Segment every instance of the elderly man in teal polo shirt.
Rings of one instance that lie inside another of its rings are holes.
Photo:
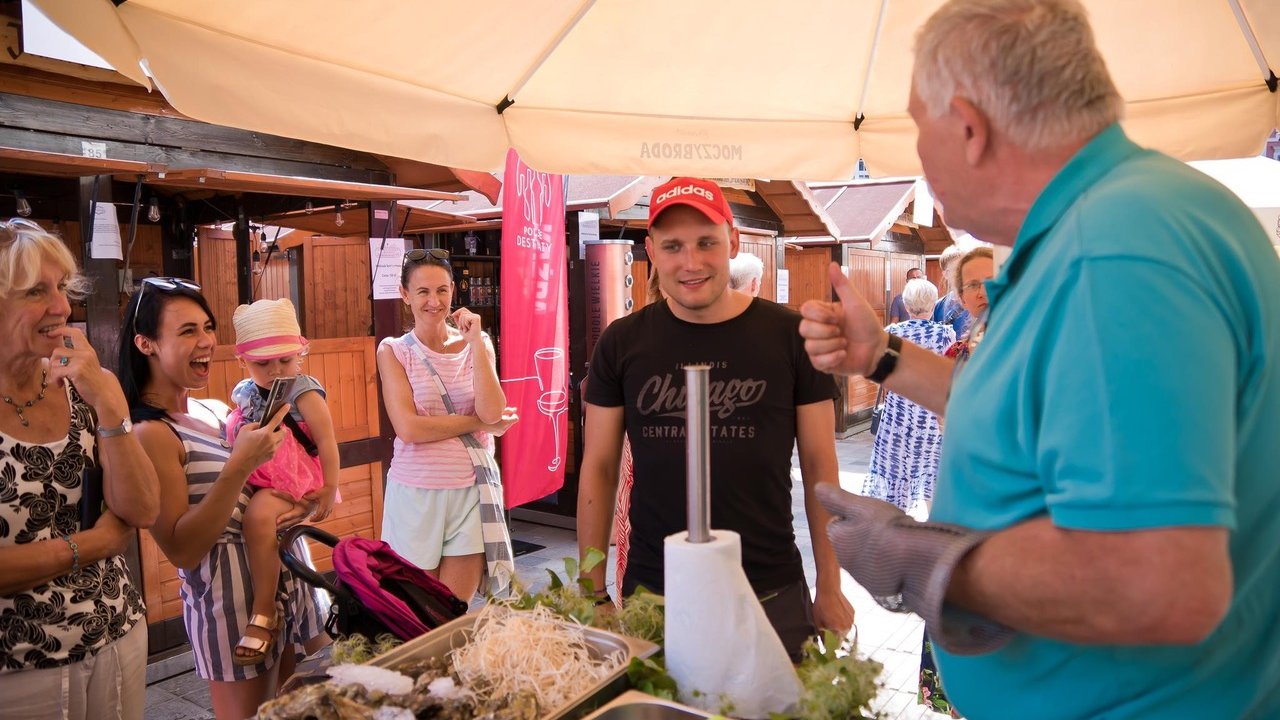
[[[931,523],[918,523],[886,504],[834,490],[820,495],[836,518],[828,528],[842,565],[883,605],[922,614],[935,643],[943,684],[958,710],[973,718],[1280,718],[1280,342],[1280,262],[1258,222],[1227,190],[1180,162],[1132,143],[1117,123],[1122,103],[1096,48],[1084,10],[1074,0],[952,0],[932,17],[917,36],[910,110],[919,130],[918,152],[948,223],[1013,251],[989,286],[985,337],[964,368],[885,334],[870,308],[834,265],[830,272],[840,303],[806,303],[801,331],[816,368],[865,376],[947,416],[942,463]]]

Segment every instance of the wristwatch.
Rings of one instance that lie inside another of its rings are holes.
[[[890,334],[888,338],[888,344],[886,350],[879,360],[872,373],[865,377],[869,381],[881,385],[895,369],[901,352],[902,342],[900,337]]]
[[[99,438],[110,438],[131,433],[133,426],[130,418],[126,417],[121,424],[111,427],[106,427],[98,426],[96,432]]]

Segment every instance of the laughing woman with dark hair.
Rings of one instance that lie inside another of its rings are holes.
[[[179,278],[147,278],[130,299],[120,337],[121,370],[140,440],[155,467],[160,487],[160,514],[151,532],[159,548],[180,573],[184,623],[193,651],[197,675],[209,682],[213,709],[219,720],[238,720],[255,715],[258,705],[274,696],[277,683],[293,672],[295,643],[314,649],[325,640],[314,598],[306,586],[284,570],[276,587],[258,589],[276,595],[276,622],[258,624],[252,612],[254,591],[240,523],[254,488],[246,483],[251,472],[271,457],[282,438],[281,422],[289,407],[285,405],[271,419],[244,425],[232,444],[226,443],[224,422],[228,409],[223,403],[193,399],[190,392],[207,387],[216,340],[214,317],[198,286]],[[265,657],[255,665],[235,662],[236,641],[247,633],[270,643]],[[304,499],[279,518],[281,528],[303,520],[314,510],[314,503]]]
[[[123,553],[135,529],[154,523],[158,508],[157,478],[128,422],[128,406],[116,378],[103,368],[84,334],[68,326],[71,299],[83,296],[86,284],[64,242],[27,220],[0,222],[0,369],[0,463],[0,693],[3,718],[31,719],[142,718],[145,699],[146,627],[142,599],[129,578]],[[82,470],[96,462],[102,467],[105,509],[90,528],[81,528]]]

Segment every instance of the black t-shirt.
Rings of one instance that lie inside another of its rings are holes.
[[[676,318],[665,302],[654,303],[609,325],[599,340],[590,366],[586,402],[599,406],[624,408],[624,421],[634,460],[634,481],[630,509],[631,537],[624,587],[629,590],[639,585],[659,593],[663,591],[663,540],[669,534],[687,530],[686,503],[684,364],[709,363],[711,502],[711,527],[741,534],[744,570],[754,589],[759,593],[778,589],[803,578],[801,558],[795,543],[791,505],[790,460],[796,436],[796,407],[837,397],[834,379],[812,368],[798,332],[799,314],[772,302],[756,298],[743,313],[723,323],[693,324]]]

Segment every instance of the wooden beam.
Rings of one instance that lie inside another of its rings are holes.
[[[457,201],[466,200],[465,196],[459,194],[387,185],[329,180],[207,168],[193,168],[150,174],[146,180],[148,184],[171,187],[202,189],[208,188],[236,192],[250,192],[353,201],[374,200],[438,200]]]
[[[153,92],[134,84],[119,84],[128,80],[121,76],[114,81],[101,81],[3,63],[0,57],[0,93],[5,93],[129,112],[189,119],[170,105],[161,93]]]
[[[114,174],[145,174],[162,170],[163,166],[151,163],[105,158],[87,157],[83,155],[44,152],[20,148],[0,147],[0,170],[16,173],[68,177],[77,177]]]
[[[66,135],[88,135],[97,139],[163,147],[205,150],[229,154],[346,167],[355,167],[386,172],[386,165],[370,155],[352,150],[179,118],[148,115],[0,92],[0,125]]]
[[[0,114],[0,145],[40,152],[80,155],[85,152],[86,144],[102,144],[107,158],[160,165],[173,170],[192,168],[212,168],[286,176],[296,176],[365,183],[385,181],[388,177],[380,171],[311,163],[179,147],[168,147],[154,144],[107,140],[78,132],[64,134],[47,132],[10,126],[9,119]],[[0,113],[4,105],[0,102]]]

